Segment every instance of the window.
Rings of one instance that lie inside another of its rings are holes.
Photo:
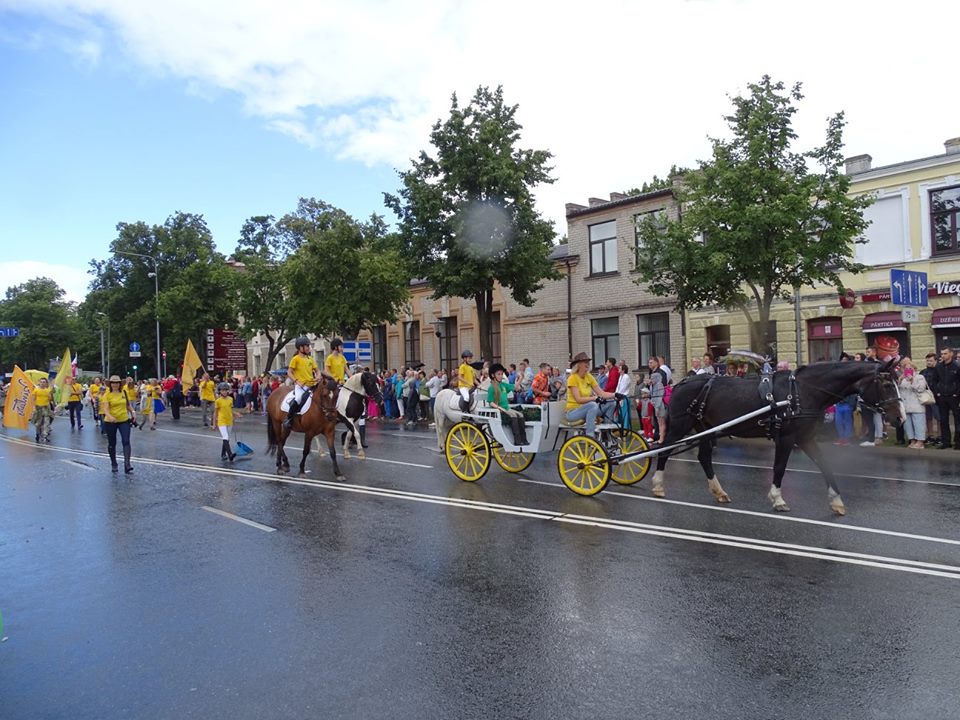
[[[616,227],[616,221],[611,221],[589,226],[590,271],[592,275],[616,272],[617,268]]]
[[[932,254],[936,255],[960,252],[960,243],[958,243],[958,229],[960,229],[960,185],[930,192],[931,221],[932,231]]]
[[[639,359],[638,367],[643,367],[652,356],[663,356],[666,360],[669,367],[670,364],[669,312],[656,313],[637,315]]]
[[[444,323],[441,329],[440,348],[440,366],[449,372],[459,365],[458,338],[457,317],[446,317],[442,319]]]
[[[288,365],[285,351],[281,351],[277,356],[277,369],[287,369]]]
[[[653,222],[661,235],[666,231],[666,213],[664,209],[659,209],[649,212],[639,213],[634,216],[634,241],[636,262],[638,266],[641,261],[641,257],[643,250],[643,240],[640,232],[643,225],[648,222]]]
[[[379,371],[387,369],[387,329],[386,325],[381,325],[372,329],[372,355],[373,367],[375,371]]]
[[[620,359],[619,322],[618,316],[608,318],[596,319],[591,321],[592,350],[592,362],[594,366],[599,366],[609,357]]]
[[[813,362],[824,361],[838,361],[843,350],[842,323],[841,318],[818,318],[814,320],[809,320],[807,324],[809,360]]]
[[[408,365],[413,365],[419,362],[421,358],[420,351],[420,325],[419,321],[404,322],[404,351],[405,363]]]
[[[491,334],[491,350],[492,352],[491,363],[502,362],[501,337],[501,324],[500,319],[501,315],[499,311],[491,312],[491,326],[490,330]]]
[[[870,265],[876,265],[902,262],[907,259],[909,243],[903,220],[903,197],[898,194],[876,198],[871,206],[863,210],[863,217],[870,223],[861,237],[865,242],[854,245],[854,260]]]
[[[759,354],[769,357],[774,364],[777,356],[777,336],[776,321],[770,320],[767,326],[766,341],[764,341],[762,324],[758,321],[754,321],[752,325],[752,332],[754,336],[753,342],[753,346],[758,349]]]
[[[707,342],[707,349],[713,357],[715,362],[726,355],[730,348],[730,325],[714,325],[706,328]]]

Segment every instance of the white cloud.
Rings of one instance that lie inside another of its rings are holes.
[[[84,269],[38,261],[26,260],[28,261],[0,261],[0,275],[3,285],[0,291],[5,294],[7,289],[21,284],[35,278],[46,277],[55,281],[65,292],[65,300],[79,303],[87,296],[87,288],[92,278]]]
[[[796,122],[803,147],[822,142],[827,115],[846,109],[848,154],[871,153],[877,165],[940,153],[943,139],[957,135],[955,113],[926,111],[943,92],[943,67],[927,48],[931,18],[952,16],[952,3],[932,2],[919,9],[890,13],[874,3],[812,0],[801,5],[754,0],[679,2],[627,1],[596,4],[490,0],[411,3],[406,0],[367,1],[256,2],[173,0],[161,3],[131,3],[126,0],[7,0],[6,5],[24,13],[40,13],[77,35],[80,56],[99,57],[102,35],[114,37],[130,58],[149,71],[181,78],[189,91],[203,93],[203,88],[238,93],[247,112],[308,146],[330,148],[339,157],[403,168],[427,143],[431,123],[446,116],[453,91],[466,103],[478,84],[503,85],[508,102],[519,104],[525,147],[546,148],[554,152],[557,183],[538,192],[541,210],[564,232],[563,205],[639,185],[654,174],[662,176],[672,164],[691,165],[710,154],[706,136],[726,133],[722,116],[730,110],[729,98],[766,73],[786,82],[803,81],[806,95]],[[371,188],[372,203],[391,188]]]

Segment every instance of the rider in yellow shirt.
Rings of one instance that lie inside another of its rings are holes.
[[[34,401],[34,409],[33,418],[36,428],[36,442],[43,440],[48,443],[53,419],[53,388],[49,387],[48,378],[40,378],[38,386],[31,391]]]
[[[477,384],[476,372],[470,363],[474,354],[469,349],[465,349],[461,354],[462,362],[458,369],[458,390],[461,396],[460,405],[461,412],[468,412],[470,407],[470,396]]]
[[[296,342],[298,352],[291,361],[288,370],[288,377],[294,381],[294,397],[289,406],[288,415],[285,426],[290,429],[299,410],[303,403],[304,395],[316,385],[320,378],[320,374],[317,364],[310,354],[310,340],[305,337],[299,337]]]
[[[338,385],[342,385],[346,379],[347,362],[342,352],[342,342],[339,338],[335,338],[330,341],[331,352],[325,360],[324,367],[325,373],[334,379]]]

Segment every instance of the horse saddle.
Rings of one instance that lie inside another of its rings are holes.
[[[462,406],[463,400],[459,388],[458,388],[450,399],[450,409],[456,411],[469,411],[469,407],[465,410]],[[468,406],[472,406],[474,399],[474,391],[472,388],[469,392]]]
[[[303,415],[309,409],[312,403],[312,392],[306,392],[303,397],[304,399],[303,405],[299,408],[298,413]],[[294,400],[295,393],[291,391],[283,399],[281,403],[281,410],[284,412],[289,412],[290,404]]]

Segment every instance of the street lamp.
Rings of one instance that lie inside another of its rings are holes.
[[[152,255],[121,251],[113,251],[117,254],[147,258],[151,260],[154,268],[153,272],[148,273],[148,277],[152,277],[155,281],[155,308],[156,330],[156,355],[157,379],[162,378],[161,367],[159,313],[158,267],[156,258]]]
[[[109,373],[105,358],[104,337],[104,330],[103,325],[101,322],[100,331],[101,359],[101,373],[108,377],[109,377]],[[109,323],[109,319],[104,312],[97,311],[96,314],[106,319],[107,323]]]

